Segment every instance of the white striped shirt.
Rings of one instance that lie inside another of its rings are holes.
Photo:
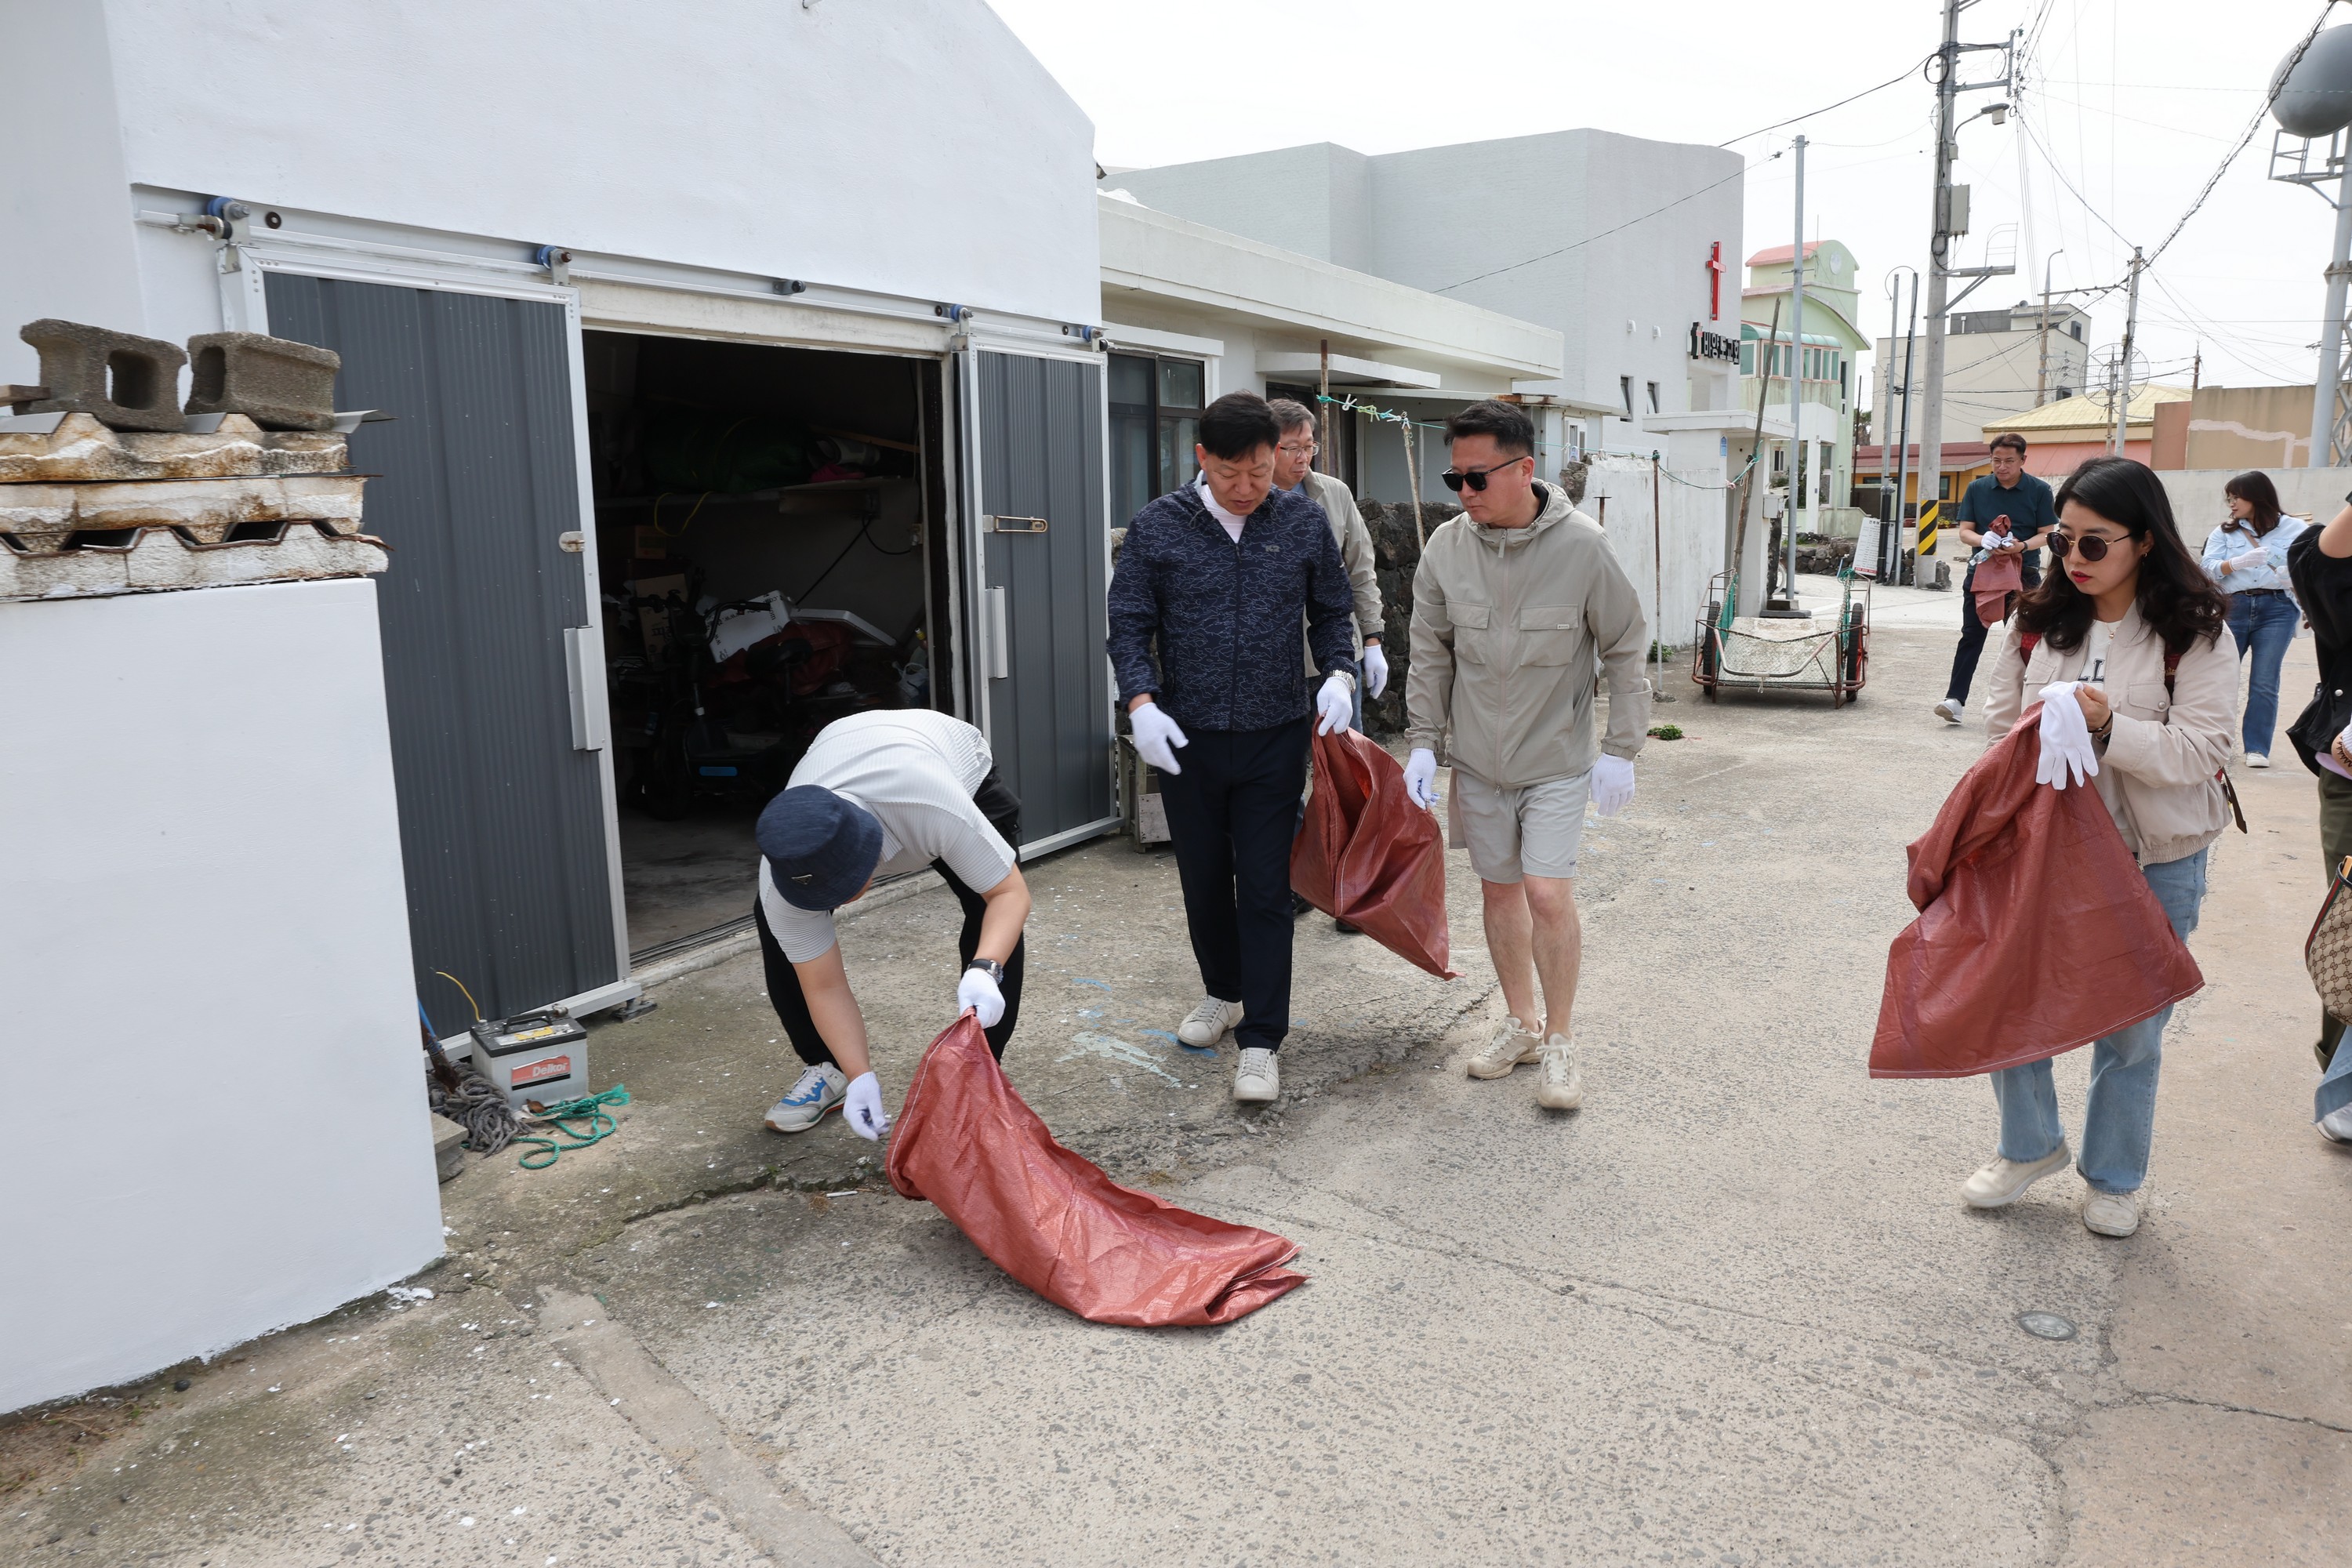
[[[926,710],[875,710],[838,720],[823,730],[789,778],[790,786],[816,785],[833,790],[875,814],[883,829],[882,857],[874,875],[878,879],[909,873],[942,860],[968,887],[982,891],[1003,881],[1017,863],[1015,853],[978,808],[972,795],[991,771],[993,762],[986,739],[976,728],[949,715]],[[797,910],[777,893],[764,856],[758,865],[758,894],[771,931],[789,960],[806,963],[833,947],[837,938],[831,912]]]

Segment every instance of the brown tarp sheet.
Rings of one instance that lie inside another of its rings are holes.
[[[1347,731],[1314,736],[1314,782],[1302,829],[1294,842],[1290,874],[1294,889],[1321,911],[1345,921],[1394,952],[1444,980],[1458,977],[1451,969],[1442,833],[1433,814],[1413,804],[1405,792],[1402,766],[1381,748],[1360,732]]]
[[[1892,943],[1869,1071],[1874,1078],[1970,1077],[2056,1056],[2140,1021],[2202,988],[2201,973],[2171,926],[2094,786],[2088,782],[2063,791],[2036,784],[2040,706],[2036,704],[1961,777],[1926,835],[1909,847],[1909,897],[1921,913]]]
[[[1307,1277],[1284,1267],[1299,1249],[1275,1233],[1213,1220],[1111,1182],[1100,1169],[1060,1144],[1007,1081],[974,1016],[968,1012],[933,1042],[919,1068],[889,1139],[887,1175],[900,1195],[933,1203],[991,1259],[1035,1293],[1090,1321],[1133,1326],[1183,1326],[1230,1323],[1306,1282]]]

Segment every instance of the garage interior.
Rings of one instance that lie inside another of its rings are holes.
[[[938,626],[932,562],[943,558],[936,468],[925,462],[925,429],[938,430],[937,361],[588,330],[584,334],[589,437],[621,857],[633,962],[641,963],[748,922],[754,882],[754,822],[824,723],[870,708],[931,707]]]

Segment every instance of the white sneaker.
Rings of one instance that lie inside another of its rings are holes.
[[[1489,1042],[1468,1060],[1466,1070],[1469,1077],[1490,1079],[1507,1076],[1517,1065],[1537,1061],[1542,1043],[1540,1037],[1514,1016],[1508,1015],[1496,1023]]]
[[[1275,1101],[1279,1096],[1279,1070],[1276,1051],[1263,1047],[1249,1047],[1242,1049],[1234,1081],[1233,1098],[1236,1102],[1262,1103]]]
[[[1539,1049],[1540,1066],[1537,1100],[1543,1108],[1570,1111],[1580,1108],[1583,1091],[1573,1039],[1555,1033],[1545,1041]]]
[[[1965,711],[1965,700],[1955,700],[1948,697],[1936,704],[1933,710],[1937,716],[1954,725],[1961,724],[1964,721]]]
[[[845,1098],[848,1079],[835,1065],[819,1065],[807,1068],[789,1092],[768,1113],[765,1123],[770,1130],[782,1133],[796,1133],[815,1127],[828,1112],[839,1108]]]
[[[2352,1143],[2352,1105],[2347,1105],[2318,1120],[2316,1126],[2323,1136],[2336,1143]]]
[[[2270,765],[2267,755],[2263,753],[2248,753],[2246,757],[2246,764],[2251,770],[2267,770]]]
[[[1179,1026],[1178,1037],[1183,1044],[1195,1047],[1211,1047],[1240,1022],[1244,1015],[1244,1005],[1238,1002],[1227,1002],[1213,996],[1206,996]]]
[[[2136,1194],[2116,1194],[2092,1188],[2086,1196],[2082,1212],[2083,1221],[2088,1229],[2097,1235],[2112,1237],[2126,1237],[2134,1234],[2139,1222],[2139,1211]]]
[[[2063,1142],[2056,1151],[2038,1162],[2020,1163],[1999,1157],[1974,1173],[1964,1184],[1963,1196],[1969,1206],[1989,1209],[2005,1206],[2016,1201],[2032,1184],[2064,1167],[2071,1158],[2069,1150]]]

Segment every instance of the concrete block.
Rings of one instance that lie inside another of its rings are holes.
[[[332,432],[265,432],[244,415],[224,415],[211,432],[112,432],[88,413],[70,413],[51,432],[0,431],[0,484],[218,478],[254,475],[339,474],[349,468],[346,438]]]
[[[192,544],[168,527],[134,529],[122,542],[88,545],[59,552],[27,552],[0,542],[0,601],[203,589],[261,583],[362,576],[382,573],[390,562],[383,542],[373,537],[329,535],[311,524],[288,524],[278,538]]]
[[[101,424],[117,430],[179,431],[184,423],[177,398],[178,372],[186,362],[186,353],[176,344],[79,323],[45,318],[20,328],[19,337],[39,353],[40,381],[50,395],[20,410],[28,413],[77,412],[93,415]]]
[[[265,537],[291,522],[324,523],[340,535],[362,531],[363,479],[355,475],[288,475],[185,480],[169,479],[0,484],[0,531],[37,553],[61,549],[72,535],[156,527],[176,529],[194,543],[213,544]]]
[[[332,426],[332,396],[341,357],[330,350],[251,332],[226,331],[193,336],[186,345],[193,367],[185,414],[242,414],[267,430],[326,430]]]
[[[463,1165],[464,1142],[468,1135],[465,1126],[435,1112],[430,1118],[434,1137],[434,1145],[438,1180],[445,1184],[459,1173]]]

